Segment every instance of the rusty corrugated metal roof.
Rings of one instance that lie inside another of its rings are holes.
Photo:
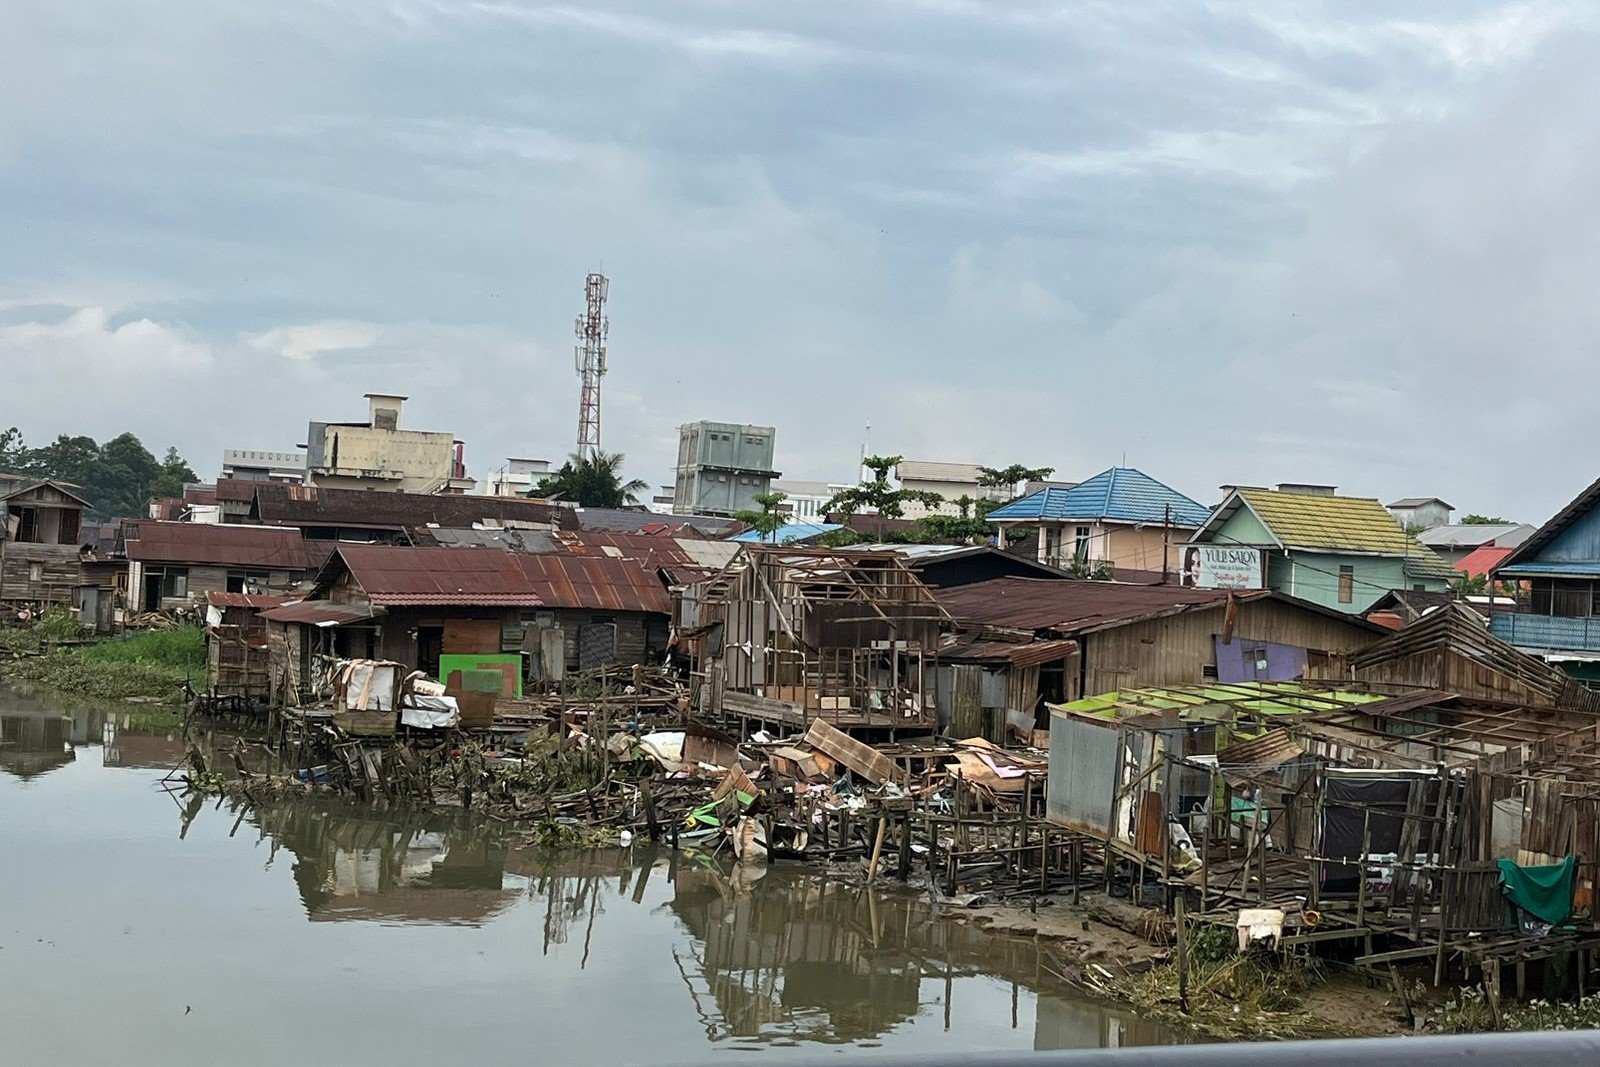
[[[543,606],[543,600],[531,589],[512,552],[491,548],[456,550],[447,548],[340,544],[335,550],[372,603],[390,606],[441,604],[497,606]]]
[[[1055,629],[1069,631],[1121,620],[1131,620],[1179,607],[1226,602],[1227,591],[1187,589],[1174,585],[1160,586],[1134,585],[1111,582],[1004,577],[968,585],[934,589],[935,596],[956,619],[1027,630]]]
[[[517,561],[548,606],[671,614],[671,599],[653,569],[647,569],[636,560],[551,554],[547,555],[517,555]]]
[[[519,521],[573,529],[579,525],[572,509],[522,498],[453,494],[426,494],[329,488],[282,483],[256,482],[253,511],[262,522],[282,525],[393,529],[434,524],[442,527],[471,528],[475,523]]]
[[[441,605],[573,608],[670,614],[670,599],[655,572],[634,559],[576,555],[568,553],[530,554],[494,548],[455,548],[388,546],[340,544],[338,553],[372,603],[387,606]]]
[[[372,618],[372,610],[363,604],[343,604],[319,600],[309,600],[295,602],[259,612],[262,618],[279,623],[298,623],[311,625],[348,623]]]
[[[174,563],[232,565],[273,570],[306,571],[316,569],[331,552],[331,545],[305,542],[298,529],[146,520],[124,522],[125,549],[129,560],[147,563]]]
[[[301,599],[296,596],[242,593],[211,591],[206,594],[209,606],[221,608],[237,608],[268,609],[278,607]]]

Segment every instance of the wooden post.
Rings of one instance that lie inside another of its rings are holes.
[[[875,880],[887,826],[887,815],[879,815],[874,843],[868,866],[867,881],[869,885]]]
[[[1177,945],[1176,950],[1176,961],[1178,976],[1178,991],[1180,1008],[1184,1011],[1188,1011],[1187,993],[1188,989],[1188,968],[1186,906],[1186,893],[1181,887],[1176,894],[1174,900]]]
[[[1258,785],[1254,799],[1254,846],[1259,855],[1258,875],[1258,903],[1264,907],[1266,899],[1266,842],[1262,838],[1262,815],[1263,789]],[[1248,871],[1245,878],[1247,889]]]
[[[646,777],[640,781],[640,798],[647,822],[649,837],[652,842],[660,841],[660,830],[650,778]]]
[[[908,810],[900,821],[900,827],[897,870],[897,879],[905,883],[909,878],[911,867],[911,856],[912,816]]]
[[[1070,872],[1072,887],[1072,894],[1071,903],[1075,906],[1079,905],[1081,889],[1081,839],[1075,834],[1068,843]]]
[[[1499,1030],[1503,1028],[1503,1020],[1501,1006],[1501,970],[1499,958],[1491,958],[1483,962],[1485,992],[1495,1029]]]
[[[1358,870],[1357,927],[1363,929],[1367,928],[1366,915],[1367,879],[1367,857],[1370,851],[1370,808],[1364,808],[1361,853],[1358,859]],[[1371,934],[1364,935],[1365,954],[1370,956],[1372,947]]]

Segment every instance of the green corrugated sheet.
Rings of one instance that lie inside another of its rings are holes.
[[[1051,707],[1113,721],[1138,715],[1178,709],[1184,718],[1206,719],[1236,707],[1263,714],[1295,715],[1325,710],[1324,702],[1331,701],[1351,707],[1388,699],[1382,695],[1355,691],[1327,690],[1292,682],[1261,682],[1118,690]],[[1317,703],[1303,702],[1296,698],[1314,698]]]

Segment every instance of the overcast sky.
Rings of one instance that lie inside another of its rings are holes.
[[[1594,477],[1600,307],[1600,30],[1593,3],[998,2],[963,0],[541,4],[514,0],[16,2],[9,5],[0,44],[0,416],[39,444],[58,433],[138,433],[155,452],[174,443],[210,478],[225,447],[294,447],[309,421],[363,417],[365,391],[408,393],[407,425],[456,432],[478,477],[509,454],[559,459],[574,447],[577,389],[570,348],[586,270],[611,276],[611,372],[604,382],[603,442],[652,484],[669,480],[678,422],[706,418],[776,424],[780,467],[792,478],[849,479],[869,420],[873,450],[930,459],[1049,465],[1073,479],[1125,460],[1209,504],[1222,482],[1324,481],[1365,496],[1441,495],[1459,507],[1540,522]]]

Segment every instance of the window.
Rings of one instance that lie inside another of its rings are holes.
[[[21,507],[16,509],[18,524],[15,540],[20,543],[35,543],[38,539],[38,517],[36,509],[28,507]]]
[[[1558,580],[1553,583],[1551,613],[1556,616],[1565,617],[1584,617],[1589,614],[1592,599],[1591,584],[1584,581]]]
[[[1551,614],[1552,600],[1552,582],[1547,579],[1533,579],[1531,597],[1531,611],[1536,614],[1547,615]]]
[[[1354,571],[1353,565],[1340,565],[1338,579],[1338,602],[1347,604],[1353,602]]]
[[[1059,563],[1061,536],[1061,530],[1057,527],[1045,527],[1042,531],[1041,545],[1043,552],[1043,561],[1053,565]]]
[[[1089,555],[1090,535],[1090,526],[1077,526],[1075,532],[1074,559],[1080,562],[1087,561]]]
[[[1421,583],[1417,583],[1413,585],[1413,591],[1418,592],[1426,592],[1426,586]]]
[[[43,581],[43,563],[38,561],[29,563],[28,570],[29,581],[33,583],[38,583]]]
[[[77,510],[61,510],[57,543],[63,545],[76,544],[79,536],[81,515]]]
[[[162,598],[183,598],[188,596],[187,583],[187,568],[166,568],[162,574],[161,593]]]
[[[268,589],[270,577],[269,573],[264,571],[229,571],[226,580],[226,591],[232,593],[263,593]]]

